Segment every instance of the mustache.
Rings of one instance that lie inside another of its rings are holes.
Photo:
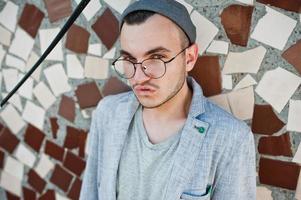
[[[135,88],[137,86],[149,86],[154,88],[159,89],[160,87],[152,83],[140,84],[137,83],[137,84],[132,85],[132,88]]]

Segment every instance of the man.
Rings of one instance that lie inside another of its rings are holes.
[[[185,7],[173,0],[141,0],[130,5],[121,16],[120,33],[120,57],[112,63],[116,71],[122,78],[128,79],[133,91],[106,97],[99,104],[94,113],[90,131],[88,160],[82,186],[81,195],[82,200],[98,199],[105,200],[172,200],[180,199],[197,200],[211,199],[222,200],[255,200],[256,187],[255,156],[253,135],[248,126],[217,106],[211,103],[203,96],[201,88],[192,77],[186,75],[193,68],[198,56],[198,47],[195,43],[196,30]]]

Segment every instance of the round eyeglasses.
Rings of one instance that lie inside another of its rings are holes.
[[[137,67],[136,66],[137,64],[141,64],[141,68],[145,75],[149,77],[154,79],[158,79],[164,76],[166,72],[166,64],[171,62],[180,54],[186,50],[189,46],[182,50],[172,58],[170,60],[166,61],[165,61],[160,58],[150,58],[146,59],[141,62],[133,62],[129,60],[125,59],[119,59],[115,60],[112,64],[117,74],[122,78],[129,79],[133,78],[136,72]]]

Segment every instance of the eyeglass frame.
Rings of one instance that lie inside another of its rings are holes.
[[[167,64],[173,61],[176,57],[182,53],[188,48],[192,45],[189,45],[183,49],[173,57],[167,61],[165,61],[161,58],[148,58],[139,62],[133,62],[129,60],[125,59],[121,59],[117,58],[112,64],[116,73],[122,78],[126,79],[130,79],[134,77],[136,73],[137,68],[136,66],[137,64],[141,64],[141,67],[143,72],[146,76],[150,78],[157,79],[162,78],[166,73],[166,64]],[[147,72],[144,71],[142,63],[147,60],[154,60],[152,59],[161,60],[164,64],[164,73],[160,76],[156,78],[150,76],[145,73]],[[115,63],[118,61],[124,61],[122,60],[132,63],[134,67],[134,71],[133,75],[129,78],[127,78],[123,76],[117,71],[115,67]]]

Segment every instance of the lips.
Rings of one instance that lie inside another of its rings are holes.
[[[149,95],[155,92],[156,90],[154,88],[147,86],[136,86],[134,89],[136,94],[141,95]]]

